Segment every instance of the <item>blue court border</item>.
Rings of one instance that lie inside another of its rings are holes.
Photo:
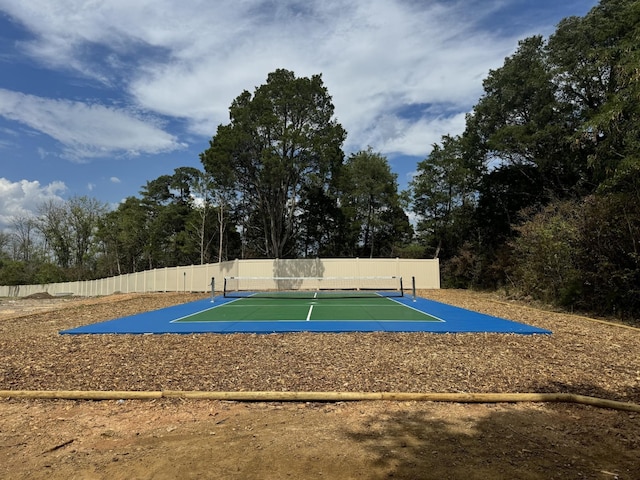
[[[59,333],[72,335],[87,334],[189,334],[212,333],[224,334],[239,333],[255,333],[259,334],[305,332],[330,333],[357,332],[420,332],[443,333],[490,333],[533,334],[551,334],[551,331],[521,323],[480,313],[422,298],[402,297],[394,300],[443,320],[442,322],[402,321],[389,320],[385,321],[345,320],[303,321],[248,321],[176,322],[174,321],[235,299],[217,297],[213,300],[206,299],[139,314],[62,331]]]

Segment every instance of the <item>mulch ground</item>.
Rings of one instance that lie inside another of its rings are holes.
[[[95,402],[26,400],[0,399],[0,477],[5,478],[224,478],[351,478],[355,479],[412,478],[553,478],[640,479],[640,414],[566,404],[467,405],[424,402],[248,403],[172,400]],[[233,335],[58,335],[61,330],[204,298],[203,294],[157,294],[115,295],[99,298],[58,298],[0,299],[0,390],[139,390],[409,392],[514,393],[526,392],[571,393],[640,404],[640,330],[511,302],[494,294],[448,290],[419,292],[427,298],[552,330],[552,335],[377,333]]]
[[[17,311],[20,302],[13,304],[13,313],[0,315],[0,390],[212,390],[217,391],[272,390],[300,391],[501,392],[561,392],[596,396],[608,399],[640,403],[640,331],[587,320],[577,316],[534,309],[503,301],[492,295],[461,291],[440,290],[421,292],[424,297],[548,329],[554,334],[529,336],[494,334],[367,333],[259,335],[100,335],[76,336],[58,335],[60,330],[203,298],[203,295],[176,294],[117,295],[91,299],[25,299],[27,314]]]

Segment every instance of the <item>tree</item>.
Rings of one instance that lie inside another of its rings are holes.
[[[322,185],[306,185],[302,193],[300,205],[302,213],[300,217],[300,234],[298,251],[305,257],[323,257],[342,256],[346,253],[345,245],[347,226],[347,220],[342,209],[339,207],[336,193],[330,192]]]
[[[216,186],[210,174],[196,169],[191,169],[190,175],[189,186],[191,198],[191,213],[186,227],[188,232],[196,239],[200,255],[200,263],[204,264],[215,259],[220,262],[227,258],[231,247],[231,254],[235,254],[237,245],[235,238],[236,230],[232,213],[236,205],[236,196],[234,191],[221,185]],[[217,244],[213,242],[217,239]]]
[[[385,251],[391,253],[393,244],[397,241],[407,240],[408,219],[400,206],[400,198],[398,194],[397,175],[392,173],[386,157],[374,152],[370,148],[365,151],[360,151],[349,156],[341,172],[341,186],[340,205],[351,228],[349,234],[353,254],[372,257]],[[400,233],[397,237],[394,233]]]
[[[442,137],[442,145],[434,144],[432,151],[426,159],[419,163],[417,173],[410,183],[412,195],[412,210],[418,217],[418,232],[423,236],[423,240],[432,249],[434,258],[439,258],[443,247],[448,250],[447,256],[451,256],[461,244],[466,234],[465,228],[460,228],[468,223],[474,209],[478,177],[477,171],[469,167],[466,161],[461,137],[451,137],[447,135]]]
[[[13,230],[14,248],[14,260],[22,261],[28,264],[34,259],[35,255],[36,240],[35,237],[37,226],[35,218],[23,216],[18,216],[12,220],[11,225]]]
[[[8,250],[8,248],[11,243],[11,235],[8,233],[1,231],[0,232],[0,260],[4,259],[9,257]]]
[[[48,248],[52,249],[58,265],[64,269],[68,269],[72,263],[72,240],[66,212],[66,205],[62,201],[50,200],[41,204],[38,208],[38,227],[45,239]]]
[[[588,159],[592,172],[594,186],[612,179],[621,168],[623,178],[631,165],[633,169],[638,168],[638,151],[640,147],[640,85],[638,71],[640,60],[640,47],[637,39],[640,34],[640,6],[636,0],[603,0],[584,17],[570,17],[562,21],[549,41],[549,55],[554,68],[555,82],[559,85],[563,101],[572,106],[574,115],[581,122],[572,134],[574,144]]]
[[[193,169],[190,181],[190,188],[192,195],[192,216],[193,220],[188,227],[195,232],[198,244],[200,256],[200,264],[206,263],[210,258],[208,254],[213,237],[209,227],[213,209],[213,190],[211,178],[208,174],[197,169]],[[218,260],[220,262],[220,252],[223,238],[221,233],[219,237],[220,244]]]
[[[106,263],[105,268],[106,273],[110,275],[136,272],[143,269],[148,261],[146,248],[149,243],[148,210],[139,198],[129,197],[118,205],[117,209],[107,214],[101,223],[99,231],[99,235],[103,245],[104,259]]]
[[[211,259],[210,250],[214,235],[211,219],[213,207],[212,202],[212,182],[210,177],[207,173],[192,167],[180,167],[175,170],[169,181],[169,190],[172,194],[173,201],[181,205],[184,209],[185,220],[184,227],[187,236],[184,240],[182,250],[184,254],[190,251],[195,251],[194,245],[190,245],[194,239],[199,255],[200,265]]]
[[[484,286],[494,286],[504,282],[504,271],[510,271],[513,279],[528,287],[528,293],[562,303],[572,302],[585,306],[594,298],[599,305],[607,305],[613,297],[630,312],[638,306],[618,293],[636,291],[630,287],[637,278],[637,245],[633,240],[638,223],[636,205],[640,196],[640,103],[639,63],[640,5],[635,0],[603,0],[585,16],[564,19],[546,43],[540,35],[523,40],[515,54],[506,59],[502,67],[492,71],[484,82],[484,93],[468,118],[463,141],[486,167],[479,182],[474,217],[477,236],[458,256],[468,258],[472,248],[477,258],[484,257],[481,268],[471,262]],[[590,211],[593,218],[598,218],[591,233],[586,234],[578,226],[589,222],[581,211]],[[592,240],[610,237],[618,239],[607,243]],[[597,287],[607,284],[608,299]],[[606,214],[622,223],[622,228],[606,218]],[[576,279],[588,279],[589,284],[579,285]],[[568,222],[568,212],[580,221]],[[556,263],[556,270],[548,270],[552,260]],[[606,281],[594,281],[601,272]],[[530,255],[523,253],[526,248],[536,253]],[[544,280],[545,275],[554,276],[553,280]]]
[[[638,242],[640,231],[640,202],[629,203],[626,193],[607,193],[589,196],[579,201],[555,202],[533,216],[517,228],[519,235],[510,242],[514,250],[513,260],[510,270],[514,284],[520,292],[534,298],[568,307],[597,312],[601,314],[637,317],[640,312],[640,249]]]
[[[198,254],[198,247],[187,232],[187,225],[192,209],[191,183],[197,170],[183,167],[175,170],[173,175],[163,175],[146,183],[141,192],[142,196],[141,203],[145,210],[146,215],[145,224],[148,231],[147,242],[144,249],[148,264],[148,268],[182,265],[196,263]]]
[[[519,213],[523,208],[530,212],[558,199],[571,199],[593,191],[594,185],[589,182],[587,155],[573,145],[572,136],[579,124],[571,103],[564,100],[555,81],[557,77],[550,60],[546,42],[541,36],[534,36],[521,41],[516,52],[506,59],[502,67],[491,71],[483,83],[484,93],[468,117],[462,143],[470,166],[482,174],[477,185],[477,203],[473,215],[474,235],[466,245],[463,255],[469,257],[469,251],[475,250],[475,262],[464,261],[476,271],[467,277],[479,279],[484,287],[496,286],[504,282],[504,263],[508,263],[504,244],[517,233],[514,227],[524,220]]]
[[[616,193],[612,192],[586,197],[580,207],[581,260],[580,264],[581,296],[576,302],[579,307],[605,314],[611,314],[638,319],[640,314],[640,198],[636,192],[635,201],[630,201],[632,197],[626,191]]]
[[[67,202],[68,222],[72,233],[73,243],[73,264],[79,270],[79,274],[83,275],[93,268],[93,264],[95,260],[94,250],[95,246],[95,237],[100,220],[109,211],[106,205],[96,199],[82,196],[80,197],[73,197]]]
[[[96,235],[102,218],[108,211],[107,205],[93,198],[82,196],[72,198],[65,202],[51,200],[40,205],[38,209],[39,214],[37,222],[38,228],[44,236],[47,246],[52,249],[58,265],[65,270],[73,269],[78,280],[90,276],[95,267],[96,257]]]
[[[488,169],[506,166],[519,169],[522,175],[527,176],[532,165],[540,178],[547,198],[573,196],[581,185],[586,167],[586,158],[571,147],[570,137],[576,126],[571,104],[558,101],[558,88],[554,82],[544,40],[539,35],[520,41],[518,51],[506,60],[501,68],[491,71],[483,84],[485,93],[473,110],[473,114],[468,117],[465,135],[479,139],[479,151]]]
[[[207,172],[211,174],[216,185],[223,188],[231,186],[238,193],[240,202],[246,209],[243,220],[245,231],[251,230],[258,233],[261,240],[251,246],[266,257],[284,257],[293,253],[299,225],[298,218],[301,195],[309,179],[320,179],[322,184],[328,183],[342,159],[341,146],[345,138],[345,131],[333,118],[334,108],[320,75],[296,78],[293,72],[281,69],[269,74],[266,83],[256,89],[253,95],[245,90],[230,106],[230,125],[220,125],[207,150],[201,154],[201,160]]]

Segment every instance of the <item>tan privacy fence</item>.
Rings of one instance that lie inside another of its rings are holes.
[[[158,269],[95,280],[34,285],[0,286],[0,297],[22,297],[45,292],[51,295],[101,296],[117,293],[172,292],[209,292],[213,278],[217,292],[222,289],[224,277],[355,277],[402,276],[406,288],[411,288],[413,277],[417,289],[440,289],[439,261],[435,259],[357,259],[271,259],[239,260],[210,264],[175,267]]]

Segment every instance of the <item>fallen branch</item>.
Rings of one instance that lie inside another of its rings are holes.
[[[51,448],[43,452],[43,454],[49,453],[53,452],[70,444],[74,442],[75,440],[76,439],[71,439],[67,441],[66,441]]]

